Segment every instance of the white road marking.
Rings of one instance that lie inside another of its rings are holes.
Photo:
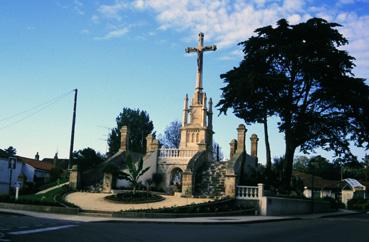
[[[11,232],[8,234],[15,235],[21,235],[35,233],[39,233],[44,232],[58,230],[73,227],[78,226],[76,225],[65,225],[61,226],[49,227],[44,228],[28,230],[19,231]]]

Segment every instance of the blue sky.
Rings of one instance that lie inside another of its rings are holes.
[[[79,88],[75,149],[90,147],[102,152],[106,151],[106,140],[109,129],[115,126],[115,118],[124,107],[139,108],[147,111],[154,122],[155,130],[161,133],[169,122],[181,118],[183,98],[186,93],[192,95],[195,84],[196,57],[184,54],[184,48],[196,45],[198,31],[205,32],[205,44],[217,44],[218,51],[205,54],[204,67],[204,86],[208,96],[213,98],[215,103],[219,100],[223,84],[220,75],[238,64],[243,55],[236,44],[250,37],[255,28],[275,23],[279,18],[286,18],[293,24],[315,16],[344,25],[340,30],[350,41],[350,45],[345,48],[357,59],[354,73],[361,77],[368,78],[369,71],[369,30],[369,0],[316,1],[286,0],[221,1],[151,0],[120,1],[54,0],[35,1],[1,0],[0,5],[0,71],[1,94],[0,99],[0,148],[15,146],[19,154],[32,157],[38,151],[41,158],[52,157],[58,151],[60,157],[68,157],[73,99],[72,89]],[[227,116],[214,117],[215,140],[221,145],[226,156],[229,151],[228,142],[236,136],[236,126],[243,121],[235,118],[230,111]],[[284,151],[283,135],[278,133],[274,119],[270,124],[272,156],[281,156]],[[263,132],[260,125],[247,126],[249,138],[253,132],[260,136],[259,157],[262,164],[265,159]],[[12,116],[60,96],[55,102],[36,113],[38,109]],[[364,156],[364,150],[353,147],[354,152],[360,157]],[[325,156],[331,158],[329,153],[321,152]]]

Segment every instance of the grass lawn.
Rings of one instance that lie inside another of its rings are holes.
[[[16,201],[14,197],[4,196],[0,197],[0,202],[6,202],[24,204],[42,205],[53,206],[58,206],[62,207],[65,205],[70,206],[74,206],[64,201],[63,197],[65,193],[69,192],[69,188],[68,186],[64,186],[52,190],[43,194],[39,194],[23,195],[19,196],[18,201],[17,199]]]

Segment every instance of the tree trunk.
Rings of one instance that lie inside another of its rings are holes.
[[[265,114],[263,122],[264,130],[265,139],[266,155],[266,169],[268,173],[270,172],[271,168],[271,153],[269,140],[268,129],[267,118]]]
[[[136,193],[136,190],[137,184],[134,184],[133,187],[133,197]]]
[[[282,187],[281,187],[283,192],[289,192],[292,173],[292,168],[294,155],[296,148],[289,140],[290,139],[286,138],[286,148],[285,155],[283,163],[283,167],[282,176],[283,174],[282,181]]]

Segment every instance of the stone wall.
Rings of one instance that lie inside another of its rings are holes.
[[[259,201],[260,215],[267,216],[293,215],[298,214],[308,214],[312,212],[312,204],[311,200],[305,199],[279,198],[281,197],[262,197]],[[329,202],[321,201],[314,201],[314,212],[317,213],[330,212],[334,210],[331,207]]]
[[[196,176],[195,195],[208,196],[208,197],[217,196],[223,196],[225,191],[224,187],[225,175],[226,170],[225,169],[225,162],[210,161],[212,162],[206,162],[199,170]]]

